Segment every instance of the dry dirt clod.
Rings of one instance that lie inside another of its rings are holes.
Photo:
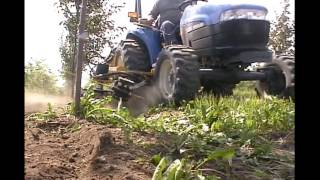
[[[72,154],[72,157],[79,157],[79,153],[77,152],[76,152]]]
[[[64,148],[68,148],[69,145],[68,144],[64,144],[63,146]]]
[[[102,156],[101,156],[97,158],[96,161],[98,163],[107,163],[107,161],[106,157]]]
[[[105,173],[108,173],[114,170],[119,169],[119,168],[113,165],[108,165],[110,164],[106,165],[102,167],[102,171]]]
[[[74,158],[70,158],[69,161],[70,163],[74,163],[75,161],[75,159]]]
[[[70,137],[66,135],[62,135],[61,138],[64,139],[69,139]]]

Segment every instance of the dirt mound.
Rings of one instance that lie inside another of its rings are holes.
[[[121,129],[108,127],[90,123],[86,121],[77,121],[61,118],[53,121],[45,122],[33,122],[27,121],[25,128],[25,179],[111,179],[130,179],[134,180],[151,179],[155,166],[150,163],[151,156],[160,151],[161,147],[156,142],[156,138],[147,134],[143,135],[133,135],[132,142],[127,141]],[[144,142],[140,145],[138,142]]]

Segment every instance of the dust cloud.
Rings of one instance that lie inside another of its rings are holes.
[[[67,104],[73,100],[70,97],[64,96],[51,95],[38,93],[32,92],[25,92],[25,113],[43,112],[48,109],[48,103],[49,103],[55,108],[59,107],[63,107]]]

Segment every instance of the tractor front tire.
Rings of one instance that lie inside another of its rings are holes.
[[[197,93],[200,87],[199,68],[198,57],[194,54],[192,49],[181,45],[173,45],[166,47],[160,52],[155,72],[156,76],[156,82],[162,98],[166,102],[173,102],[178,105],[184,100],[188,101],[193,99]]]
[[[258,81],[256,85],[256,91],[259,97],[265,97],[266,95],[270,95],[277,96],[281,98],[291,98],[294,102],[295,92],[295,62],[293,57],[289,56],[284,56],[278,55],[273,58],[273,59],[271,63],[264,64],[262,67],[258,69],[258,71],[266,73],[266,80],[262,81]]]

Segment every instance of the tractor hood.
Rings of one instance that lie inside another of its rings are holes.
[[[205,25],[211,25],[216,24],[222,21],[228,20],[227,18],[248,19],[250,19],[246,15],[250,13],[252,13],[249,15],[252,15],[256,13],[264,13],[266,17],[268,12],[267,8],[261,5],[260,5],[237,3],[216,2],[212,1],[214,2],[199,3],[196,5],[191,5],[186,8],[181,19],[180,25],[183,26],[188,24],[198,22],[202,22],[204,26]],[[223,18],[227,16],[228,16],[226,19]]]

